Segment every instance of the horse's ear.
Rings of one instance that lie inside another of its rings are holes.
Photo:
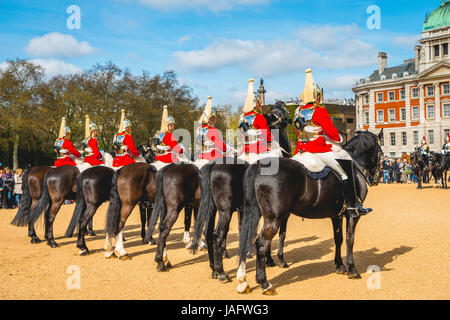
[[[381,140],[383,137],[383,129],[384,131],[383,127],[378,135],[378,138]]]

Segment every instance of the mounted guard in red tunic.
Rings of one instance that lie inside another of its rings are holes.
[[[77,166],[73,158],[78,158],[82,156],[76,149],[71,141],[70,142],[71,131],[69,127],[65,125],[66,119],[64,116],[62,119],[59,136],[61,136],[55,142],[54,147],[57,153],[57,158],[54,164],[55,167],[58,167],[66,165]]]
[[[163,106],[163,112],[160,131],[153,138],[155,146],[157,150],[157,155],[153,164],[158,170],[167,164],[174,163],[180,160],[179,156],[183,155],[184,148],[178,143],[173,134],[175,127],[175,122],[173,117],[169,116],[167,106]]]
[[[356,196],[353,161],[350,155],[338,145],[343,142],[343,140],[334,125],[324,105],[323,92],[314,82],[311,69],[306,69],[306,75],[305,88],[300,98],[304,104],[297,108],[295,115],[296,118],[294,122],[298,138],[296,153],[293,159],[298,159],[302,157],[302,153],[309,153],[314,158],[328,166],[340,175],[344,184],[344,193],[346,200],[347,209],[355,216],[367,214],[373,209],[363,208],[361,200]]]
[[[145,162],[145,160],[141,159],[140,153],[136,147],[134,143],[133,138],[131,134],[132,130],[132,126],[130,121],[124,118],[125,114],[125,110],[122,110],[121,123],[119,132],[114,137],[113,144],[116,154],[112,165],[114,169],[136,162],[135,158],[137,158],[139,162]]]
[[[216,115],[216,111],[212,106],[212,97],[208,96],[208,101],[205,108],[199,121],[201,125],[197,132],[197,141],[202,145],[202,150],[197,159],[201,159],[210,161],[218,158],[222,158],[227,152],[227,146],[222,139],[221,135],[218,129],[214,127]]]
[[[272,148],[272,134],[268,125],[266,118],[262,113],[262,107],[257,99],[255,99],[254,86],[254,80],[249,78],[249,83],[246,101],[244,107],[243,112],[240,116],[239,124],[239,128],[244,137],[244,143],[242,149],[242,154],[238,157],[249,162],[249,163],[253,163],[264,157],[282,157],[281,150],[273,151]]]
[[[88,115],[86,117],[86,139],[82,141],[82,146],[84,149],[84,161],[92,166],[95,166],[104,164],[102,158],[102,154],[99,148],[98,140],[97,139],[99,135],[100,131],[98,127],[95,123],[90,123]]]

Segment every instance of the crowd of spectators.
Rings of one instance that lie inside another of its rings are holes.
[[[380,183],[390,184],[393,183],[417,183],[418,179],[416,175],[413,171],[411,165],[408,163],[406,158],[403,158],[403,160],[398,159],[396,160],[390,159],[386,155],[382,161],[381,159],[380,174]],[[428,175],[424,175],[423,180],[424,183],[429,183],[429,179]]]
[[[13,172],[9,167],[1,168],[0,166],[0,208],[10,209],[14,209],[18,207],[20,203],[22,192],[22,182],[23,170],[19,168]]]

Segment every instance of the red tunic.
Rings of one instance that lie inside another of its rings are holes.
[[[98,146],[98,142],[96,138],[91,137],[88,142],[88,146],[92,151],[92,155],[85,157],[84,160],[86,162],[93,166],[99,165],[103,164],[102,158],[102,154],[101,154]]]
[[[295,153],[296,154],[300,151],[308,152],[313,153],[324,153],[332,151],[331,144],[327,144],[323,135],[324,133],[331,139],[337,142],[341,141],[340,140],[340,136],[338,131],[334,126],[330,117],[325,107],[316,106],[312,119],[315,124],[321,126],[322,130],[319,137],[312,141],[306,142],[297,141],[297,147]],[[309,105],[302,106],[301,109],[311,108],[312,104],[307,104]]]
[[[81,155],[75,148],[73,144],[70,140],[63,138],[58,139],[60,140],[64,140],[63,145],[62,143],[61,149],[65,149],[69,151],[64,157],[56,160],[54,164],[55,167],[61,167],[59,166],[69,165],[76,166],[75,160],[74,162],[70,156],[70,154],[71,154],[76,157],[81,157]]]
[[[223,156],[227,149],[226,145],[221,138],[220,135],[219,131],[214,127],[207,124],[206,124],[201,127],[204,128],[208,128],[207,131],[207,137],[210,141],[214,143],[215,148],[209,151],[202,152],[199,156],[199,159],[212,160],[223,157]]]
[[[119,167],[127,165],[133,163],[135,163],[135,160],[131,157],[136,157],[140,154],[135,145],[133,139],[131,135],[125,132],[116,135],[119,136],[124,135],[123,145],[128,147],[128,148],[127,152],[121,155],[117,153],[113,161],[113,167]]]
[[[268,145],[272,140],[272,136],[265,117],[261,114],[254,112],[256,111],[252,111],[245,114],[244,116],[255,114],[255,118],[252,126],[256,129],[260,129],[261,131],[260,140],[259,138],[257,142],[249,144],[244,144],[242,152],[250,153],[254,153],[258,154],[270,151]]]
[[[166,132],[163,139],[162,143],[167,146],[169,146],[171,150],[179,154],[183,154],[183,150],[182,148],[177,142],[175,138],[171,132]],[[155,161],[160,161],[166,163],[173,163],[178,161],[178,159],[174,153],[169,151],[168,153],[156,156]]]

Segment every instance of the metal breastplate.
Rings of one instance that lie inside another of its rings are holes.
[[[116,151],[116,155],[119,156],[125,155],[128,148],[125,144],[124,146],[124,141],[125,135],[118,135],[116,134],[114,138],[114,144],[120,148]]]
[[[57,159],[62,159],[69,155],[69,150],[61,148],[64,143],[64,139],[57,139],[54,146],[56,147],[58,151],[57,152]]]
[[[171,149],[171,148],[163,143],[164,138],[166,134],[165,132],[161,132],[163,133],[158,133],[157,132],[156,137],[159,142],[156,146],[156,148],[159,156],[160,155],[164,155],[169,153]]]
[[[206,153],[209,152],[210,152],[215,149],[215,144],[209,139],[208,134],[209,127],[201,127],[198,131],[197,136],[198,142],[201,144],[202,148],[202,152]]]
[[[92,137],[89,137],[85,139],[82,143],[85,147],[84,148],[84,156],[86,157],[91,156],[93,155],[93,151],[89,146],[89,142],[91,138]]]
[[[313,118],[316,109],[315,105],[314,107],[302,109],[298,110],[297,116],[302,117],[305,121],[306,125],[300,133],[299,131],[299,141],[305,143],[316,140],[319,137],[323,135],[323,130],[321,126],[314,123]]]
[[[245,133],[245,144],[252,144],[257,143],[260,139],[261,141],[261,130],[254,127],[254,122],[256,118],[256,114],[253,113],[249,115],[241,114],[239,124],[240,128],[242,123],[246,125],[248,129]]]

